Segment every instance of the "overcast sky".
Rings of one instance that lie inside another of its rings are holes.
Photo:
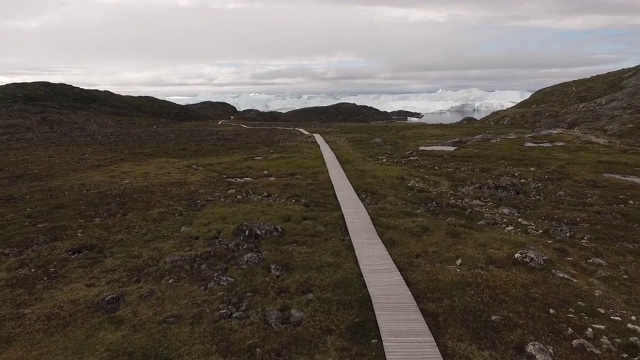
[[[559,82],[640,64],[640,0],[263,0],[0,0],[0,83],[46,80],[131,94],[168,95],[189,95],[201,92],[345,92],[422,91],[476,87],[488,90],[533,90]]]

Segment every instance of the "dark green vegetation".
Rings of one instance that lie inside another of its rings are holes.
[[[538,129],[564,128],[597,131],[635,141],[640,141],[640,65],[589,78],[572,81],[552,86],[538,91],[528,99],[508,110],[497,112],[481,120],[493,124],[513,124]]]
[[[640,150],[636,147],[601,145],[565,135],[525,137],[529,131],[515,128],[474,125],[427,126],[399,124],[371,126],[346,126],[328,131],[326,136],[370,213],[381,237],[404,276],[447,359],[505,359],[524,358],[524,345],[533,340],[552,346],[558,359],[619,358],[621,349],[636,357],[639,348],[629,344],[629,338],[640,334],[625,327],[629,323],[639,325],[631,317],[640,314],[640,294],[637,283],[640,272],[640,185],[604,177],[603,173],[620,173],[640,176]],[[418,147],[490,132],[506,136],[497,142],[478,142],[449,153],[418,151]],[[604,354],[596,356],[572,349],[571,343],[595,324],[607,326],[605,330],[595,329],[595,339],[588,339]],[[541,271],[524,265],[513,259],[519,250],[536,250],[552,258]],[[524,148],[525,141],[563,141],[567,146],[544,148]],[[604,350],[600,338],[605,335],[619,351]],[[575,282],[555,276],[551,270],[559,270],[575,278]],[[609,266],[598,266],[588,261],[593,258],[602,258]],[[577,333],[567,336],[568,327]]]
[[[324,164],[315,142],[287,131],[249,131],[234,127],[218,128],[212,122],[152,128],[131,126],[124,130],[116,128],[31,129],[3,135],[0,142],[0,323],[0,359],[199,359],[241,359],[382,358],[383,353],[373,313]],[[250,220],[280,224],[285,236],[263,240],[256,250],[232,235],[237,226]],[[109,315],[104,311],[100,300],[116,292],[125,296],[119,312]],[[283,329],[275,331],[264,318],[271,309],[285,314]],[[217,312],[228,309],[239,310],[246,301],[245,319],[221,320]],[[206,286],[224,269],[235,281],[227,286]],[[286,324],[291,308],[307,315],[301,326]],[[243,269],[240,259],[253,252],[265,257]],[[285,274],[279,278],[271,274],[271,264],[281,267]],[[254,179],[238,183],[232,179]]]

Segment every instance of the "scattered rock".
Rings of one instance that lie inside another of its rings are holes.
[[[302,311],[294,309],[293,308],[290,312],[290,317],[289,319],[292,325],[296,326],[300,326],[306,317],[306,315]]]
[[[553,348],[536,341],[526,344],[525,351],[528,357],[535,360],[553,360]]]
[[[181,227],[180,231],[184,233],[187,232],[191,231],[192,228],[189,226],[185,225]]]
[[[549,257],[539,252],[528,250],[524,250],[517,252],[514,256],[515,259],[537,269],[542,269],[546,267]]]
[[[563,224],[564,225],[553,227],[550,232],[553,237],[559,240],[566,239],[567,239],[572,236],[572,231],[568,226]]]
[[[270,269],[271,275],[277,278],[279,278],[285,275],[286,274],[283,268],[277,265],[270,265]]]
[[[242,312],[237,312],[232,315],[232,318],[241,321],[245,320],[249,317],[248,316],[246,313]]]
[[[602,336],[600,339],[600,343],[601,343],[603,348],[606,350],[606,349],[615,350],[615,349],[613,345],[610,340],[606,336]]]
[[[639,334],[640,332],[640,326],[638,326],[631,324],[627,324],[627,328],[629,328],[629,329],[637,331]]]
[[[254,266],[258,266],[264,262],[264,256],[261,254],[252,252],[242,256],[237,262],[239,267],[242,268],[246,268]]]
[[[377,145],[379,146],[384,145],[384,141],[380,138],[374,138],[371,142],[372,144]]]
[[[563,272],[558,270],[552,270],[552,272],[555,276],[572,281],[573,282],[578,282],[578,280]]]
[[[611,275],[608,271],[601,269],[595,274],[596,279],[597,278],[600,278],[607,277]]]
[[[283,229],[279,225],[266,223],[256,222],[252,222],[250,223],[245,223],[238,226],[234,231],[234,235],[240,239],[248,243],[256,243],[264,239],[271,237],[282,237],[284,233]]]
[[[106,314],[113,314],[117,313],[120,309],[121,305],[125,299],[124,295],[119,293],[115,293],[107,296],[102,301],[102,307]]]
[[[640,347],[640,339],[637,337],[630,337],[629,340],[630,343],[635,344],[639,349]]]
[[[581,339],[577,339],[572,342],[572,347],[575,349],[582,350],[588,352],[588,353],[601,354],[601,352],[597,349],[589,342],[587,340]]]
[[[505,216],[516,216],[518,215],[518,211],[515,209],[510,207],[504,206],[500,206],[502,207],[498,208],[498,213]]]
[[[66,255],[71,257],[74,258],[79,256],[90,250],[90,246],[86,245],[83,245],[71,248],[66,251]]]
[[[591,328],[589,328],[585,331],[584,336],[586,338],[593,339],[595,335],[593,329]]]
[[[460,265],[464,262],[463,261],[462,259],[458,259],[456,262],[456,266],[459,266],[457,267],[462,266]]]
[[[603,325],[599,325],[593,324],[592,327],[599,330],[605,330],[606,328],[607,327]]]
[[[418,148],[420,149],[418,150],[425,151],[454,151],[459,148],[458,147],[448,146],[423,146]]]
[[[495,315],[491,316],[490,320],[493,322],[498,323],[502,322],[505,319],[501,316],[500,316]]]
[[[208,284],[206,288],[209,289],[218,286],[227,286],[231,284],[235,281],[234,279],[227,275],[225,271],[220,271],[215,274],[214,274],[213,278]]]
[[[303,298],[307,301],[312,301],[314,298],[314,294],[312,293],[310,293],[303,296]]]
[[[171,325],[175,325],[179,323],[180,322],[180,318],[179,317],[171,316],[166,318],[163,321],[164,324]]]
[[[150,300],[154,298],[157,294],[158,293],[154,290],[148,290],[140,296],[142,300]]]
[[[592,258],[587,262],[590,264],[596,266],[606,267],[609,264],[603,260],[599,258]]]
[[[276,330],[280,330],[282,327],[282,322],[283,318],[281,313],[279,311],[275,310],[271,310],[267,312],[266,317],[266,322],[270,325]]]
[[[216,313],[217,317],[222,320],[226,320],[231,318],[233,314],[228,310],[222,310]]]
[[[573,329],[569,327],[567,330],[566,335],[570,336],[575,334],[575,333]]]

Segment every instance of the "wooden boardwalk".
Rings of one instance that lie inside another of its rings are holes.
[[[358,197],[334,153],[320,135],[313,134],[320,148],[348,228],[350,236],[366,285],[372,301],[387,360],[442,360],[442,356],[428,327],[410,291],[378,235],[366,209]],[[295,130],[307,135],[312,134],[301,128],[267,127],[278,129]],[[240,124],[231,124],[251,129],[255,128]]]
[[[313,134],[320,147],[337,197],[340,204],[364,279],[371,298],[381,335],[386,356],[388,360],[413,359],[434,360],[442,357],[433,337],[410,291],[378,235],[366,210],[356,193],[332,150],[320,135]]]

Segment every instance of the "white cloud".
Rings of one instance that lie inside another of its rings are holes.
[[[197,91],[234,91],[238,90],[283,91],[290,90],[347,91],[421,89],[447,87],[515,88],[532,89],[555,82],[640,63],[640,2],[636,0],[539,0],[535,2],[514,2],[510,0],[299,0],[60,0],[3,0],[0,4],[0,82],[48,80],[134,92],[181,94]]]

